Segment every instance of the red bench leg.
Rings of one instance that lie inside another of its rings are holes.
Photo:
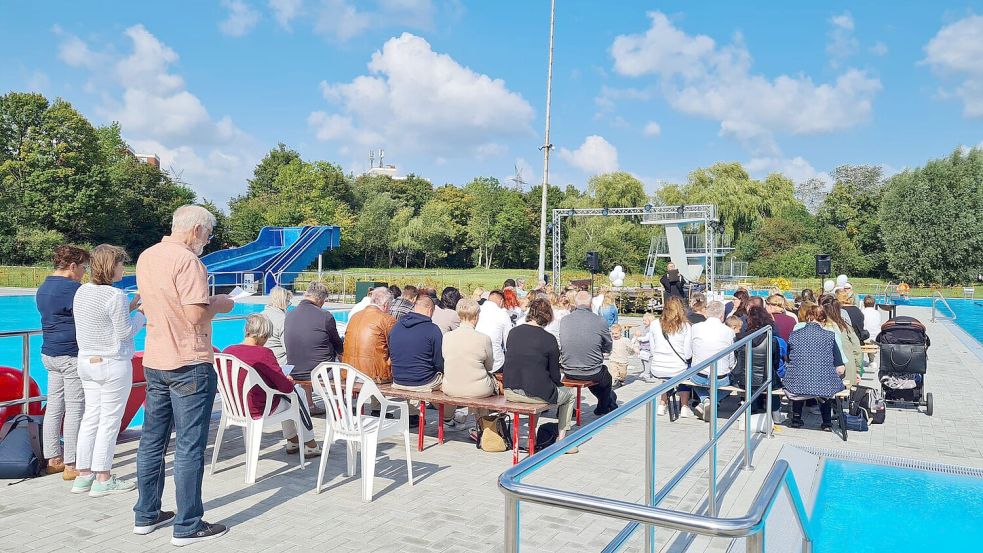
[[[575,413],[577,427],[581,425],[581,409],[582,387],[577,385],[576,390],[576,406]]]
[[[520,415],[517,413],[513,413],[513,465],[518,464],[519,435]]]
[[[439,444],[444,444],[444,414],[445,404],[438,404],[438,440]]]
[[[536,430],[537,414],[530,414],[528,417],[528,425],[529,429],[528,440],[528,450],[530,457],[535,453],[536,437]]]
[[[418,437],[418,451],[424,451],[424,434],[426,423],[426,401],[421,401],[419,410],[420,412],[419,416]]]

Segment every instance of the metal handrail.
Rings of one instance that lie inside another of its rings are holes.
[[[803,502],[786,463],[780,462],[774,466],[747,515],[735,518],[719,518],[718,513],[717,472],[717,444],[720,438],[742,414],[745,418],[744,469],[751,470],[751,406],[762,393],[766,394],[766,414],[770,437],[772,432],[771,326],[767,326],[737,341],[732,345],[628,402],[615,411],[590,423],[553,445],[504,472],[499,479],[499,486],[506,498],[505,548],[507,553],[518,553],[520,545],[519,518],[520,501],[524,501],[628,520],[628,524],[604,551],[616,551],[641,525],[645,524],[644,551],[654,552],[656,526],[715,537],[748,537],[747,551],[764,552],[764,523],[783,484],[788,489],[803,536],[803,552],[811,551],[811,533]],[[521,483],[522,479],[543,467],[572,448],[582,444],[608,426],[626,417],[644,404],[646,409],[646,464],[645,471],[646,501],[644,505]],[[656,402],[661,395],[709,367],[709,439],[684,465],[661,490],[656,490],[655,459]],[[767,335],[766,382],[756,390],[745,390],[745,403],[717,430],[717,362],[744,347],[746,382],[752,383],[753,340],[762,335]],[[708,515],[697,514],[661,508],[657,506],[696,464],[709,452],[709,480]]]
[[[955,312],[944,296],[939,290],[935,290],[932,296],[932,310],[931,321],[934,322],[938,320],[942,320],[955,321],[957,317]],[[940,300],[950,312],[952,316],[937,316],[937,304]]]
[[[42,329],[0,331],[0,338],[22,337],[22,365],[23,393],[21,399],[9,400],[0,402],[0,408],[11,406],[21,405],[23,414],[27,414],[31,403],[47,401],[46,395],[30,396],[30,340],[31,336],[42,335]],[[214,318],[211,322],[222,321],[245,320],[249,315],[234,315],[232,316]],[[131,387],[145,386],[146,382],[134,382]]]

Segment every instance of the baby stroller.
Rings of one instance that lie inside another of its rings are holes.
[[[927,350],[930,344],[925,325],[913,317],[897,316],[883,324],[876,340],[880,348],[880,369],[877,376],[881,383],[885,402],[891,404],[912,404],[916,407],[924,407],[927,415],[933,415],[933,398],[931,393],[924,393],[924,381],[927,370]]]

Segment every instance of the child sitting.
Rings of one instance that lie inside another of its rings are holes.
[[[613,380],[613,387],[616,388],[622,386],[627,375],[627,369],[630,358],[634,352],[633,352],[630,341],[622,337],[622,328],[620,324],[616,323],[610,328],[613,341],[612,348],[607,364],[609,372]]]
[[[742,320],[738,316],[731,315],[725,320],[725,324],[736,334],[734,335],[740,334],[744,324]]]
[[[642,325],[633,329],[633,336],[631,344],[631,348],[638,356],[641,366],[640,378],[647,383],[653,383],[657,381],[650,372],[651,360],[651,345],[649,332],[650,326],[655,317],[650,313],[646,313],[642,319]]]

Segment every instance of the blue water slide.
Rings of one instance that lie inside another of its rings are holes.
[[[340,243],[340,228],[333,226],[306,226],[302,227],[263,227],[255,241],[240,247],[217,251],[201,257],[215,286],[231,286],[243,283],[243,273],[252,273],[255,283],[265,279],[267,291],[274,285],[276,276],[281,273],[286,284],[292,283],[298,272],[304,270],[324,251],[338,247]],[[135,276],[128,276],[116,285],[124,289],[136,288]]]

